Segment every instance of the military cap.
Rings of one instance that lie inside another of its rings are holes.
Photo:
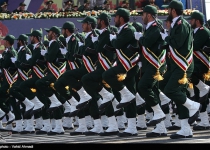
[[[118,15],[124,17],[130,17],[130,11],[126,9],[122,8],[119,8],[115,14],[112,16],[117,16]]]
[[[12,35],[8,34],[3,40],[5,40],[11,43],[12,45],[14,43],[15,37]]]
[[[1,6],[2,7],[7,6],[8,5],[5,1]]]
[[[22,2],[18,5],[21,6],[25,6],[27,5],[23,2]]]
[[[170,2],[167,8],[170,8],[182,10],[184,9],[182,2],[177,0],[174,0]]]
[[[30,36],[42,37],[42,32],[39,30],[35,30],[31,33],[25,35]]]
[[[50,0],[44,3],[47,5],[54,3],[52,0]]]
[[[47,40],[46,40],[43,42],[44,46],[48,46],[49,45],[49,41]]]
[[[88,0],[84,0],[84,4],[85,3],[89,4],[91,2]]]
[[[28,36],[26,34],[22,34],[16,39],[19,40],[28,41]]]
[[[203,13],[196,11],[195,11],[191,13],[190,17],[187,18],[185,18],[189,20],[194,19],[202,21],[204,21],[204,17]]]
[[[67,21],[63,24],[63,27],[61,28],[66,29],[73,29],[74,31],[75,27],[75,24],[73,22]]]
[[[107,18],[109,23],[111,20],[111,16],[106,13],[101,13],[100,15],[95,18],[102,20],[107,20]]]
[[[91,16],[87,16],[83,19],[85,20],[77,20],[78,22],[83,23],[87,23],[96,24],[97,22],[96,18]]]
[[[44,28],[46,32],[52,31],[53,32],[56,34],[59,34],[60,36],[61,31],[59,30],[61,29],[56,26],[51,27],[50,29],[46,28]]]
[[[151,5],[148,5],[144,7],[143,12],[144,12],[148,13],[152,15],[156,15],[157,13],[157,8]]]
[[[143,25],[142,24],[138,22],[135,22],[131,25],[135,27],[135,28],[138,32],[142,32],[143,30]]]

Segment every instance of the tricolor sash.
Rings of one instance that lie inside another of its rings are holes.
[[[86,68],[89,73],[95,70],[95,68],[92,61],[89,56],[85,56],[83,55],[82,59],[84,64]]]
[[[127,57],[122,51],[123,50],[120,50],[116,49],[117,56],[119,60],[125,69],[127,71],[128,71],[133,67],[135,66],[138,61],[138,60],[140,56],[138,53],[136,53],[130,58]]]
[[[40,79],[44,77],[45,75],[46,68],[45,70],[43,70],[37,65],[35,66],[33,66],[33,70],[34,72]]]
[[[30,71],[30,69],[28,73],[26,73],[26,72],[21,70],[21,69],[18,68],[18,72],[23,81],[24,81],[29,79],[28,74]]]
[[[16,71],[12,76],[7,69],[3,68],[5,77],[7,81],[10,86],[17,80],[18,74]]]
[[[199,51],[194,51],[194,55],[205,65],[209,70],[210,68],[210,58],[205,52]]]
[[[100,63],[104,70],[107,70],[112,67],[112,65],[108,58],[101,53],[98,53],[98,58]]]
[[[80,68],[79,67],[78,64],[74,61],[75,62],[68,61],[68,63],[70,67],[71,70],[76,69]]]
[[[52,74],[56,77],[57,80],[66,70],[66,62],[63,63],[59,68],[55,65],[52,63],[47,62],[47,65]]]

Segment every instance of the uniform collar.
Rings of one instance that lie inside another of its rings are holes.
[[[198,27],[194,29],[194,34],[197,32],[200,27]]]
[[[101,35],[106,29],[105,27],[104,29],[98,30]]]
[[[85,40],[92,32],[91,30],[89,33],[88,31],[85,35]]]
[[[120,33],[123,27],[127,25],[127,23],[123,24],[123,25],[119,27],[118,34]]]
[[[147,23],[146,30],[152,25],[155,21],[150,21],[152,22]]]
[[[176,22],[180,17],[181,16],[176,16],[178,17],[173,18],[171,25],[171,28],[173,28]]]
[[[66,43],[67,45],[69,41],[72,36],[72,34],[66,38]]]
[[[19,54],[20,50],[25,46],[20,46],[19,50],[18,51]]]
[[[49,48],[50,46],[52,43],[52,42],[56,41],[54,39],[49,42]]]
[[[33,44],[33,51],[39,43],[39,42],[35,44]]]

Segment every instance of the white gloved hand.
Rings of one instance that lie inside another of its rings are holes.
[[[93,35],[92,37],[92,42],[95,43],[93,42],[98,41],[98,36],[94,37]]]
[[[142,62],[138,62],[138,64],[137,64],[139,67],[140,69],[142,66]]]
[[[66,48],[60,48],[61,53],[64,55],[68,52]]]
[[[78,42],[79,46],[79,47],[84,45],[84,43],[80,42]]]
[[[0,60],[2,58],[2,54],[0,54]]]
[[[41,50],[41,55],[44,56],[47,52],[47,50]]]
[[[110,34],[110,41],[113,41],[111,40],[116,39],[116,35]]]
[[[32,56],[28,54],[26,54],[26,60],[29,60]]]
[[[134,32],[135,38],[137,40],[138,40],[144,35],[140,32]]]
[[[13,62],[14,64],[17,60],[17,58],[15,57],[11,57],[12,64]]]
[[[165,40],[165,39],[168,35],[168,32],[167,34],[166,29],[164,29],[164,33],[160,32],[162,39]]]

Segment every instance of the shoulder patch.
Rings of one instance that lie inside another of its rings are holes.
[[[178,25],[182,24],[182,21],[181,20],[177,22]]]
[[[157,23],[155,22],[151,25],[153,26],[157,26]]]
[[[22,51],[26,50],[25,49],[25,48],[26,47],[22,48]]]
[[[200,30],[204,30],[204,27],[201,27]]]
[[[127,25],[123,27],[125,28],[124,29],[128,28],[128,25]]]
[[[34,48],[38,48],[40,45],[41,44],[36,44],[38,45]]]
[[[75,37],[73,37],[72,40],[73,42],[75,39]]]

